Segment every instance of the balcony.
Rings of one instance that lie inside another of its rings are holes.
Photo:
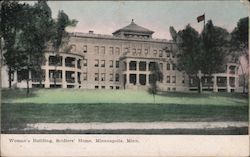
[[[234,70],[229,70],[229,74],[236,74],[236,71]]]
[[[50,78],[50,82],[54,82],[56,79],[56,83],[57,82],[61,83],[62,82],[62,78],[57,78],[53,79],[55,78]]]
[[[73,78],[66,78],[66,82],[69,83],[75,83],[75,79]]]
[[[225,82],[217,82],[217,86],[220,87],[227,87],[227,83]]]
[[[202,83],[202,86],[205,87],[213,87],[213,83]]]
[[[43,81],[41,82],[45,81],[45,80],[44,76],[43,78],[33,78],[31,79],[33,83],[34,82],[38,82]]]

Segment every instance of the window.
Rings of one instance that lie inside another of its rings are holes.
[[[87,81],[87,72],[84,72],[83,75],[83,81]]]
[[[153,53],[154,57],[158,56],[157,55],[157,50],[154,50]]]
[[[166,69],[169,70],[170,70],[170,64],[168,62],[167,65]]]
[[[166,55],[169,59],[170,56],[170,53],[168,52],[167,51]]]
[[[176,64],[173,64],[172,66],[172,70],[176,70]]]
[[[114,55],[114,48],[112,47],[110,47],[109,50],[110,55]]]
[[[83,66],[87,66],[87,59],[83,59]]]
[[[172,58],[175,58],[175,54],[172,54]]]
[[[97,59],[95,59],[95,64],[94,65],[95,67],[99,67],[99,60]]]
[[[129,70],[137,70],[137,62],[135,61],[130,61],[129,64]]]
[[[190,78],[190,84],[194,84],[194,79],[192,78]]]
[[[99,73],[95,73],[95,81],[99,81]]]
[[[119,89],[119,86],[116,86],[116,89]]]
[[[120,48],[118,46],[116,49],[116,55],[120,55]]]
[[[101,86],[102,89],[105,89],[105,86]]]
[[[113,73],[110,73],[110,77],[109,75],[110,79],[109,79],[112,83],[113,81],[113,75],[114,77]]]
[[[95,86],[95,89],[98,89],[99,87],[100,86]]]
[[[166,81],[168,83],[170,83],[170,76],[167,76]]]
[[[139,70],[142,71],[146,71],[146,69],[147,63],[145,61],[141,61],[140,63],[139,61]]]
[[[119,61],[116,61],[116,68],[119,68]]]
[[[176,88],[172,88],[172,91],[176,91]]]
[[[161,70],[163,70],[163,63],[159,63],[160,69]]]
[[[110,86],[110,89],[113,89],[113,86]]]
[[[105,73],[101,73],[101,81],[105,81]]]
[[[95,46],[94,50],[95,54],[99,54],[99,47],[97,46]]]
[[[83,52],[86,53],[87,53],[87,45],[84,45],[83,48]]]
[[[138,49],[137,51],[139,56],[141,56],[141,49]]]
[[[119,82],[119,74],[117,72],[115,76],[115,81],[118,82]]]
[[[172,83],[176,83],[176,76],[172,76]]]
[[[71,45],[71,52],[76,52],[76,45]]]
[[[105,47],[103,45],[100,50],[100,52],[103,56],[105,53]]]
[[[148,53],[148,49],[145,49],[145,54],[147,57]]]
[[[182,84],[183,83],[184,85],[185,81],[185,76],[183,76]]]
[[[163,53],[161,49],[159,52],[159,57],[163,57]]]
[[[109,67],[112,68],[113,68],[113,60],[110,60],[109,63]]]
[[[125,48],[124,51],[125,53],[129,53],[129,48]]]
[[[57,55],[55,56],[49,56],[49,66],[62,66],[62,56]]]
[[[132,49],[132,55],[136,55],[136,49]]]
[[[105,67],[105,60],[101,60],[101,67]]]

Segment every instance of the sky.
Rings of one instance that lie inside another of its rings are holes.
[[[154,31],[153,37],[156,38],[167,39],[171,40],[171,36],[169,32],[169,27],[173,26],[177,31],[185,28],[188,23],[199,32],[203,29],[203,22],[197,23],[196,17],[205,13],[205,21],[211,19],[215,25],[225,28],[230,32],[232,31],[237,24],[237,21],[241,18],[248,16],[248,8],[239,1],[103,1],[99,2],[95,1],[49,1],[48,3],[52,10],[53,17],[57,16],[59,10],[63,10],[70,18],[78,20],[77,26],[73,28],[69,28],[68,31],[73,32],[87,32],[91,30],[98,34],[106,34],[111,35],[114,31],[123,27],[131,23],[131,20],[134,19],[135,23],[139,25]]]

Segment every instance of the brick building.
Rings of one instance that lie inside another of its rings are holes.
[[[71,33],[69,40],[70,51],[61,50],[59,54],[55,54],[51,49],[45,55],[46,61],[42,67],[43,71],[42,81],[38,80],[36,72],[29,72],[19,71],[14,73],[12,77],[14,86],[19,87],[26,87],[26,83],[21,76],[27,74],[31,78],[30,87],[36,87],[41,85],[45,88],[52,88],[56,82],[56,87],[63,88],[103,89],[146,89],[150,86],[150,82],[152,78],[151,73],[151,69],[155,64],[159,65],[159,69],[163,72],[163,77],[162,81],[158,82],[158,86],[161,90],[170,91],[182,91],[197,90],[197,82],[195,78],[189,78],[184,72],[177,69],[177,58],[176,54],[178,53],[176,45],[173,41],[169,41],[165,39],[154,39],[152,36],[154,32],[138,25],[133,21],[127,26],[117,30],[111,35],[95,34],[92,30],[87,33]],[[214,74],[212,78],[202,76],[202,90],[225,91],[229,92],[238,91],[238,65],[234,63],[228,63],[224,73]],[[6,66],[2,71],[2,87],[8,87],[8,79],[6,71]]]

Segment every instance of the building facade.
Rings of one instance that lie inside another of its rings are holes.
[[[131,24],[114,32],[112,35],[107,35],[95,34],[92,30],[87,33],[71,33],[68,44],[71,50],[67,51],[61,50],[59,54],[49,50],[45,55],[46,61],[42,67],[42,79],[38,78],[36,72],[32,72],[18,71],[13,74],[12,79],[14,86],[19,87],[26,87],[27,85],[22,75],[29,75],[30,80],[30,87],[36,87],[41,86],[45,88],[52,88],[56,87],[61,88],[105,89],[148,89],[152,80],[152,68],[157,64],[163,75],[163,79],[158,82],[158,86],[161,90],[168,91],[184,91],[197,90],[197,80],[194,78],[189,78],[184,72],[177,69],[177,55],[178,51],[175,42],[162,39],[155,39],[151,36],[154,32],[138,25],[132,20]],[[202,89],[204,90],[233,92],[238,90],[238,65],[234,63],[228,63],[224,73],[214,74],[212,77],[202,76]],[[8,84],[7,77],[2,80],[2,86],[7,88]],[[7,76],[5,68],[2,72],[3,76]]]

